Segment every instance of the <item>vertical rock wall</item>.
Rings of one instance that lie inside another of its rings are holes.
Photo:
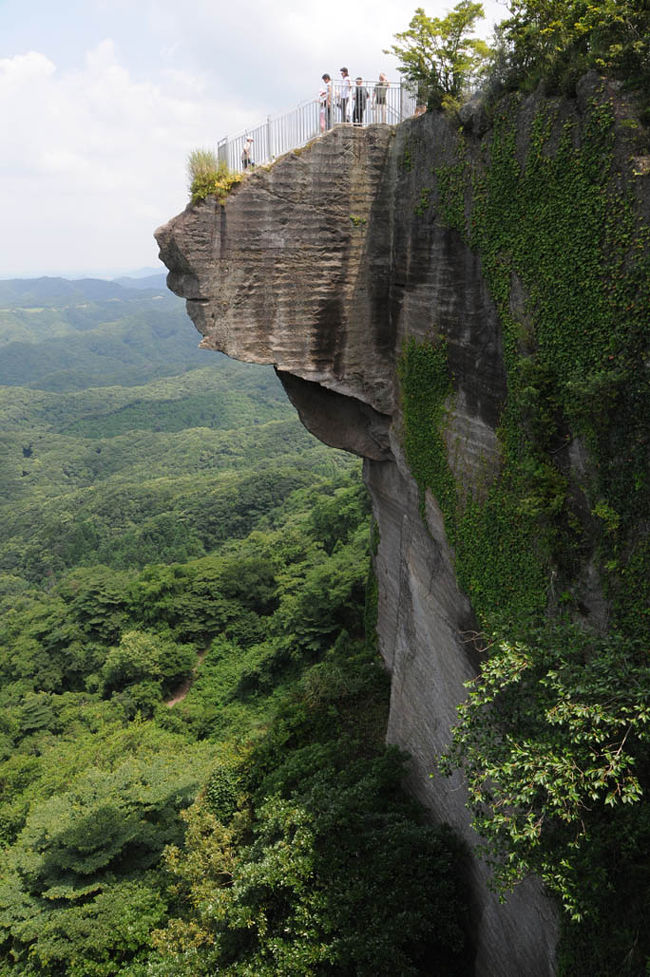
[[[289,154],[267,170],[257,170],[233,191],[223,206],[212,198],[188,209],[157,232],[162,258],[170,269],[169,286],[187,299],[188,312],[204,337],[202,344],[243,360],[274,364],[304,423],[322,440],[362,455],[380,537],[376,563],[379,588],[378,644],[393,678],[388,739],[412,754],[411,789],[437,817],[446,820],[473,845],[463,786],[456,780],[429,776],[448,743],[456,705],[464,696],[463,682],[475,675],[476,665],[467,632],[474,626],[472,608],[455,581],[454,560],[435,499],[426,498],[426,521],[420,516],[418,491],[404,459],[396,363],[405,340],[445,334],[454,383],[447,437],[449,462],[458,480],[474,487],[500,464],[495,430],[506,390],[499,321],[482,277],[479,258],[430,214],[418,214],[418,197],[433,165],[453,159],[457,135],[440,116],[424,116],[397,129],[338,127],[299,153]],[[471,869],[477,977],[551,977],[557,924],[552,908],[535,882],[520,886],[504,906],[487,889],[485,867],[474,858]]]

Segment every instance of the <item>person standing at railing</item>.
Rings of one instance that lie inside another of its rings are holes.
[[[320,112],[320,126],[321,132],[328,131],[331,127],[332,84],[330,75],[327,72],[322,75],[323,86],[319,94]]]
[[[341,114],[341,122],[345,123],[348,119],[348,107],[351,89],[351,82],[347,67],[342,67],[340,71],[342,79],[340,85],[339,103]]]
[[[363,80],[360,76],[355,79],[355,86],[353,89],[353,124],[360,127],[363,123],[364,115],[368,98],[368,91],[363,85]]]
[[[253,138],[249,136],[246,140],[242,149],[241,157],[242,167],[245,171],[250,166],[254,166],[254,163],[252,159],[252,150]]]
[[[386,124],[386,112],[387,92],[389,85],[386,75],[380,71],[378,82],[375,84],[373,94],[373,103],[376,109],[376,120]]]

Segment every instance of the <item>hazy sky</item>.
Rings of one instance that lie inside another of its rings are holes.
[[[374,79],[381,69],[398,81],[395,61],[382,53],[397,32],[406,29],[419,0],[199,0],[0,0],[0,278],[42,275],[115,274],[159,264],[152,230],[185,207],[187,200],[186,157],[193,148],[214,147],[219,139],[284,111],[316,94],[324,70],[336,77],[344,63],[352,74]],[[506,16],[507,7],[499,0],[484,2],[487,18],[480,33],[489,37],[490,25]],[[430,16],[443,16],[455,1],[431,0],[423,6]]]

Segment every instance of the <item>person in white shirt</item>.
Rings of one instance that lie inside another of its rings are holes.
[[[341,122],[347,122],[348,116],[348,106],[351,89],[351,82],[347,67],[342,67],[340,71],[342,79],[340,85],[340,97],[339,101],[341,113]]]
[[[242,166],[244,170],[254,165],[252,158],[252,149],[253,139],[252,137],[248,137],[245,142],[242,150],[241,157]]]
[[[331,127],[332,86],[330,74],[324,73],[322,77],[323,86],[319,94],[321,127],[321,131],[328,131]]]

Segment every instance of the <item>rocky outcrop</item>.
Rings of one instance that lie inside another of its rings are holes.
[[[436,220],[434,212],[418,213],[422,185],[431,185],[431,164],[453,161],[457,135],[441,116],[427,115],[394,129],[338,127],[306,148],[246,177],[222,204],[211,198],[188,209],[156,232],[171,289],[187,299],[187,310],[203,337],[201,345],[249,362],[272,363],[306,426],[323,441],[361,455],[381,539],[375,562],[379,587],[379,644],[393,680],[388,738],[413,756],[409,786],[438,818],[447,820],[473,845],[463,786],[456,780],[430,776],[437,757],[448,744],[456,706],[465,694],[463,684],[477,672],[469,633],[475,625],[471,606],[455,580],[454,560],[435,498],[426,499],[426,526],[420,513],[418,490],[403,456],[397,361],[405,340],[445,334],[454,389],[450,402],[446,438],[450,466],[459,481],[475,489],[501,464],[495,431],[507,390],[500,323],[482,275],[480,260],[455,232]],[[477,977],[548,977],[552,974],[557,919],[537,883],[524,883],[503,906],[488,889],[486,867],[477,859],[471,864]]]

